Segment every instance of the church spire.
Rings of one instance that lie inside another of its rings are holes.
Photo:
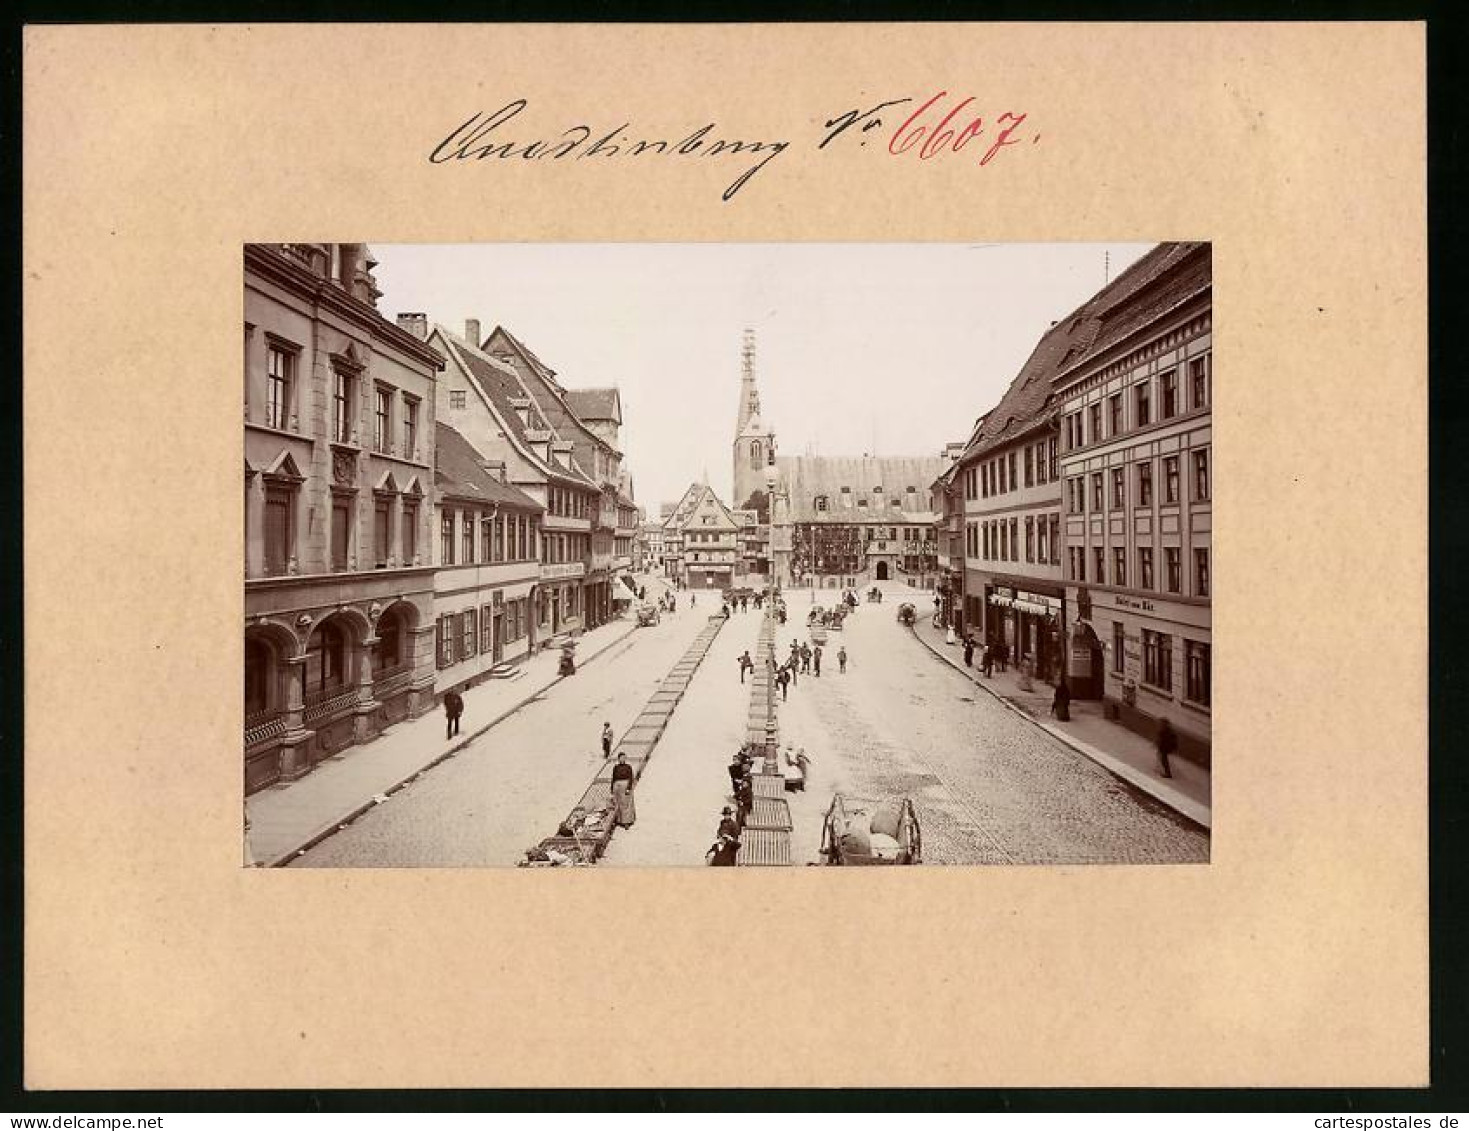
[[[742,376],[739,409],[737,420],[737,436],[745,435],[750,430],[753,421],[755,430],[759,428],[760,405],[755,375],[755,334],[752,328],[748,327],[744,329],[741,351]]]

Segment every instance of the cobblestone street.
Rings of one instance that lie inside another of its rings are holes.
[[[1058,742],[936,659],[895,620],[898,604],[906,598],[922,608],[931,598],[920,592],[893,588],[880,604],[864,602],[841,633],[831,633],[821,679],[803,676],[781,711],[781,741],[804,746],[813,763],[810,787],[792,805],[798,857],[813,861],[819,848],[821,813],[834,791],[876,798],[907,795],[915,801],[922,825],[925,863],[1159,863],[1208,861],[1209,834]],[[810,591],[788,593],[791,617],[777,644],[804,637]],[[834,653],[844,643],[850,657],[846,676],[838,673]]]

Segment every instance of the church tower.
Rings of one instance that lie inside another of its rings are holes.
[[[744,332],[741,353],[742,374],[736,433],[733,444],[732,506],[740,509],[754,492],[766,490],[766,465],[774,456],[774,435],[762,423],[755,374],[755,339],[753,330],[748,328]]]

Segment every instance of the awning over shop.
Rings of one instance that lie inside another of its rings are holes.
[[[627,576],[619,577],[620,584],[613,589],[612,596],[613,601],[630,601],[638,599],[636,591]]]

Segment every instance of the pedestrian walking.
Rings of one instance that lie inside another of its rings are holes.
[[[791,678],[788,669],[783,666],[779,670],[777,677],[777,682],[780,688],[783,702],[788,700],[788,690]]]
[[[754,664],[752,659],[748,650],[746,649],[738,659],[738,663],[740,672],[740,681],[742,685],[745,681],[745,674],[747,670],[753,673]]]
[[[726,836],[736,839],[740,830],[740,826],[733,809],[726,805],[722,810],[722,814],[717,831],[717,836],[721,837]]]
[[[721,834],[706,854],[706,861],[711,866],[734,866],[736,861],[741,842],[735,837],[725,834]]]
[[[610,759],[614,737],[614,733],[609,722],[605,722],[601,734],[601,744],[605,760]]]
[[[988,678],[992,676],[994,660],[994,649],[991,644],[987,643],[983,646],[982,659],[982,673],[984,677]]]
[[[451,690],[445,694],[443,701],[446,715],[446,739],[459,734],[459,723],[464,707],[463,699],[457,691]]]
[[[737,797],[740,786],[747,774],[748,770],[747,762],[741,757],[741,751],[736,751],[727,769],[730,778],[732,794]]]
[[[802,672],[806,673],[810,671],[811,657],[811,650],[808,644],[802,644],[800,649],[801,667]]]
[[[1003,675],[1007,670],[1009,655],[1009,649],[1007,644],[1002,640],[995,645],[996,659],[999,670]]]
[[[634,772],[625,755],[619,754],[612,772],[612,798],[616,824],[621,827],[631,827],[635,822],[636,816],[633,792]]]
[[[812,657],[815,677],[820,677],[821,671],[821,665],[822,649],[819,644],[813,649]]]
[[[1177,751],[1178,741],[1176,733],[1168,720],[1164,718],[1160,722],[1157,733],[1156,746],[1160,776],[1167,778],[1172,777],[1169,761],[1169,757]]]
[[[840,647],[838,652],[839,674],[845,674],[847,662],[847,653],[844,645]]]
[[[722,617],[727,620],[731,616],[729,604],[727,602],[722,604],[721,609]]]
[[[1069,688],[1064,678],[1057,683],[1050,714],[1059,721],[1070,721],[1069,711],[1070,693]]]
[[[964,639],[963,658],[964,663],[967,668],[972,666],[975,645],[972,637],[966,634]]]

